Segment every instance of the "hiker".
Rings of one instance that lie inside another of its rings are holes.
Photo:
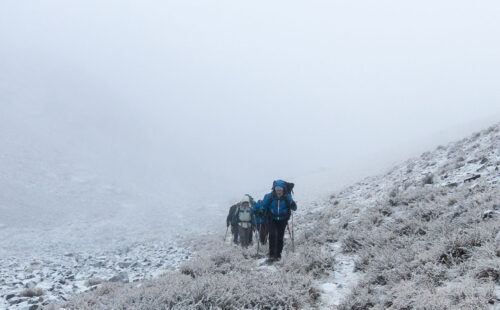
[[[241,201],[236,209],[233,219],[232,224],[238,227],[239,237],[240,243],[242,247],[247,248],[251,241],[252,230],[253,231],[255,230],[254,221],[250,197],[246,194]]]
[[[253,208],[256,204],[256,202],[253,197],[249,194],[245,194],[249,199],[251,208],[253,209]],[[254,234],[250,233],[250,239],[249,243],[252,244],[253,242],[253,235]],[[254,222],[251,223],[255,224]],[[255,225],[254,227],[256,227]]]
[[[231,232],[233,235],[233,240],[234,244],[238,244],[239,243],[238,239],[239,239],[238,225],[234,225],[233,223],[233,219],[238,206],[240,205],[240,201],[230,207],[230,209],[228,215],[226,219],[226,227],[230,227],[228,226],[231,225]],[[255,200],[254,199],[251,195],[247,194],[244,195],[248,197],[248,198],[252,207],[256,204]],[[252,234],[250,234],[250,244],[252,241]]]
[[[261,209],[262,205],[262,200],[259,200],[252,209],[254,214],[255,223],[255,227],[258,233],[259,239],[262,245],[264,245],[267,243],[268,227],[267,222],[267,218],[264,213]]]
[[[292,197],[293,184],[280,180],[273,181],[272,192],[264,196],[261,209],[267,216],[268,220],[269,236],[269,257],[268,261],[272,262],[280,259],[283,246],[284,233],[291,215],[291,210],[295,211],[297,207]]]
[[[233,224],[233,219],[237,208],[239,204],[239,203],[235,204],[230,207],[229,213],[226,220],[227,228],[230,224],[231,226],[231,232],[233,235],[233,240],[234,244],[238,244],[238,226]]]

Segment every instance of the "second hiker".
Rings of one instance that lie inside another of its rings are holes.
[[[255,223],[255,227],[257,231],[261,244],[263,245],[267,243],[268,227],[267,218],[265,214],[261,208],[262,206],[262,200],[259,200],[255,205],[253,208]]]
[[[246,194],[241,201],[236,209],[233,219],[233,225],[237,227],[239,234],[239,241],[242,247],[247,248],[251,241],[252,232],[255,228],[253,223],[254,221],[250,197]]]

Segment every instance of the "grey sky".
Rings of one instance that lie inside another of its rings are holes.
[[[111,180],[162,195],[181,192],[202,199],[223,201],[239,197],[242,192],[266,189],[274,178],[299,176],[323,169],[339,172],[339,178],[352,171],[384,165],[436,144],[461,137],[460,128],[480,129],[500,119],[500,4],[496,1],[253,1],[34,1],[2,0],[0,7],[0,137],[5,142],[3,165],[31,150],[52,165],[81,166]],[[207,184],[204,191],[191,192],[201,184]]]

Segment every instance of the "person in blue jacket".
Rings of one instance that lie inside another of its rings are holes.
[[[255,228],[256,228],[261,244],[264,245],[267,243],[268,227],[267,218],[264,213],[261,209],[262,204],[262,200],[259,200],[254,206],[253,208],[255,224]]]
[[[298,208],[291,195],[287,190],[287,182],[280,180],[278,180],[273,182],[272,192],[265,195],[262,203],[261,210],[267,215],[269,231],[269,260],[273,261],[281,259],[281,254],[283,247],[283,241],[284,235],[292,210],[294,211]]]

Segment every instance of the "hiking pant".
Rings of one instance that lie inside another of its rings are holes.
[[[240,243],[242,247],[248,247],[248,246],[250,243],[250,238],[252,233],[252,229],[251,227],[247,228],[244,228],[240,226],[238,229],[239,233]]]
[[[238,228],[239,226],[237,225],[232,226],[234,227],[233,238],[233,242],[236,244],[238,244],[238,235],[239,237]]]
[[[269,256],[272,258],[281,258],[281,254],[283,247],[283,240],[285,231],[287,224],[287,220],[277,220],[271,219],[269,222]]]
[[[257,227],[259,238],[262,245],[264,245],[267,243],[268,225],[266,224],[258,224]]]

